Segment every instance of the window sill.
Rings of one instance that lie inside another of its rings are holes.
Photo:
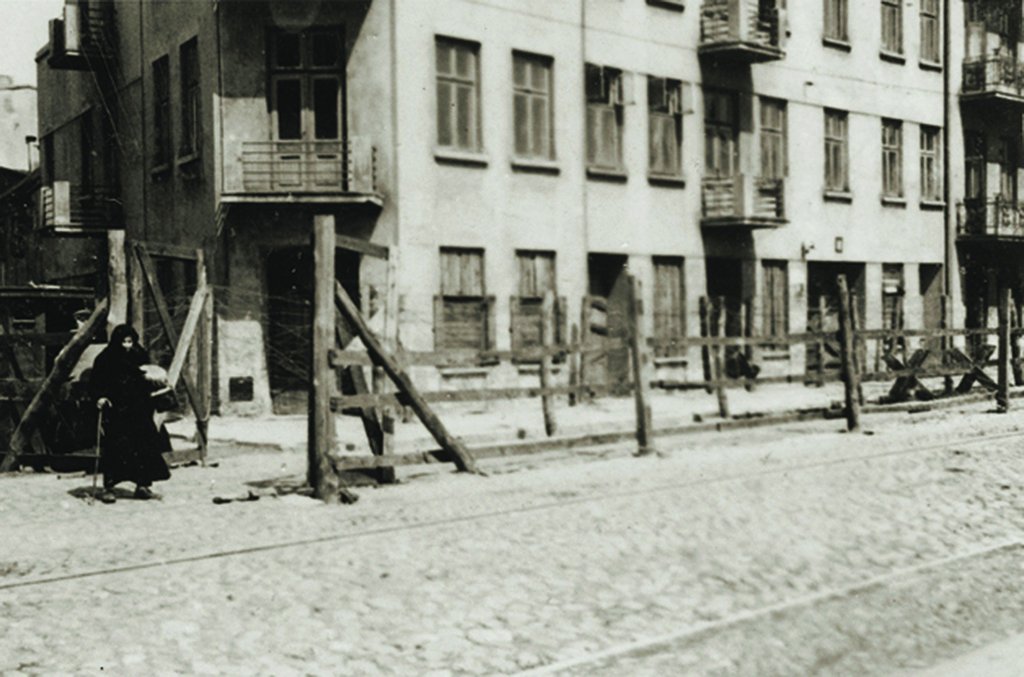
[[[466,166],[481,167],[487,167],[489,163],[489,159],[487,155],[481,152],[463,151],[446,148],[434,148],[434,154],[435,160],[442,163],[454,164]]]
[[[907,201],[905,197],[887,196],[881,196],[881,202],[883,206],[902,208],[907,207]]]
[[[679,12],[684,11],[685,7],[684,2],[677,0],[647,0],[647,4],[650,5],[659,7],[670,10],[679,11]]]
[[[684,357],[654,357],[654,365],[657,367],[686,367],[690,361]]]
[[[560,174],[560,168],[557,162],[553,160],[516,157],[512,157],[511,166],[513,170],[531,173],[537,173],[557,175]]]
[[[649,173],[647,177],[649,184],[656,186],[681,188],[685,188],[686,182],[684,175]]]
[[[933,71],[940,72],[943,70],[943,65],[939,62],[935,62],[924,60],[919,60],[919,67],[923,70]]]
[[[790,358],[790,351],[785,348],[781,349],[764,349],[761,354],[762,361],[788,361]]]
[[[848,40],[823,36],[822,43],[825,46],[847,52],[852,52],[852,45]]]
[[[491,368],[486,366],[466,366],[464,367],[438,367],[439,374],[444,378],[459,378],[482,377],[489,375]]]
[[[823,195],[823,199],[829,201],[847,203],[852,203],[853,199],[853,192],[845,191],[824,190]]]
[[[945,209],[946,205],[946,202],[942,200],[932,200],[922,199],[920,202],[920,208],[923,210],[927,210],[936,211]]]
[[[906,63],[906,58],[904,54],[900,53],[881,50],[879,54],[881,59],[892,63],[902,65]]]
[[[587,167],[586,172],[588,178],[609,181],[625,183],[628,179],[628,173],[623,169],[618,169],[591,167]]]

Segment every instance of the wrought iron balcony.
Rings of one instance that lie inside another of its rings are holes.
[[[362,195],[375,196],[377,192],[376,165],[376,151],[366,138],[352,138],[347,141],[265,141],[243,142],[241,156],[243,194],[290,195]]]
[[[728,227],[773,228],[785,224],[785,182],[780,179],[765,179],[742,175],[726,178],[705,178],[702,183],[702,227]]]
[[[85,187],[71,184],[66,181],[55,181],[52,185],[40,187],[39,227],[63,234],[87,234],[94,231],[103,231],[124,228],[122,203],[113,190],[102,187]]]
[[[969,58],[964,60],[961,98],[966,101],[1000,101],[1024,104],[1024,65],[1011,55],[997,55],[995,56]]]
[[[773,0],[703,0],[701,19],[701,39],[698,51],[699,55],[749,63],[781,59],[784,55],[784,10]]]
[[[957,204],[958,237],[970,239],[1011,239],[1024,241],[1024,204],[998,195],[993,197],[968,199]]]
[[[67,0],[61,17],[50,21],[50,53],[47,61],[50,66],[57,69],[80,70],[89,70],[104,62],[113,61],[116,55],[115,44],[113,39],[114,3],[109,0]]]

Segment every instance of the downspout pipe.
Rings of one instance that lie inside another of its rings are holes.
[[[952,136],[953,107],[957,103],[953,100],[952,81],[952,0],[943,1],[943,23],[942,27],[943,43],[942,95],[943,99],[943,133],[942,154],[944,217],[944,257],[943,296],[952,297],[956,279],[953,272],[956,265],[955,247],[956,227],[951,180],[951,160],[950,143]],[[949,302],[950,316],[947,321],[951,326],[955,326],[953,319],[955,306]]]

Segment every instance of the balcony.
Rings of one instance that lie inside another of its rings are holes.
[[[743,175],[739,175],[727,178],[705,178],[702,183],[702,226],[709,228],[734,227],[759,228],[776,228],[786,223],[784,204],[785,185],[782,179],[764,179]]]
[[[701,40],[698,50],[699,56],[746,63],[762,62],[784,58],[784,11],[775,2],[763,0],[704,0],[701,18]]]
[[[112,190],[100,187],[85,187],[73,185],[66,181],[56,181],[50,186],[40,187],[39,227],[55,234],[72,235],[85,235],[123,228],[123,215],[121,201]]]
[[[958,237],[962,240],[995,241],[999,242],[1016,241],[1024,242],[1024,204],[998,196],[965,200],[957,204]]]
[[[982,57],[966,58],[963,63],[963,74],[961,94],[961,101],[967,102],[1024,104],[1024,66],[1011,54]]]
[[[354,137],[345,142],[337,141],[251,141],[242,143],[240,160],[241,180],[235,190],[226,191],[221,200],[228,202],[294,202],[369,203],[381,205],[376,176],[376,150],[366,138]]]
[[[114,43],[111,37],[113,33],[113,3],[108,0],[67,0],[62,18],[51,20],[50,25],[49,56],[47,62],[54,69],[79,70],[89,70],[106,61],[112,61],[115,56]]]

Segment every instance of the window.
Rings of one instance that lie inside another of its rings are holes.
[[[882,164],[883,196],[890,198],[901,198],[903,194],[902,165],[902,122],[891,120],[882,120]]]
[[[788,267],[786,261],[778,261],[764,260],[762,264],[764,286],[763,297],[763,335],[771,337],[785,337],[788,333]]]
[[[965,198],[970,199],[977,199],[984,198],[986,194],[986,143],[984,134],[969,132],[965,134]]]
[[[882,264],[882,328],[888,330],[902,329],[904,326],[903,307],[904,283],[904,275],[903,264]],[[891,350],[892,342],[886,341],[887,348]]]
[[[847,0],[824,0],[824,36],[826,40],[831,40],[843,42],[848,42],[847,17]]]
[[[681,149],[682,139],[682,83],[677,80],[648,76],[647,82],[649,130],[649,171],[652,175],[678,177],[682,175]]]
[[[939,0],[920,0],[920,50],[921,48],[920,59],[925,62],[935,64],[940,63],[941,57],[939,12]]]
[[[656,341],[670,341],[684,337],[686,333],[684,259],[677,257],[654,257],[654,331]],[[673,354],[667,345],[665,346],[664,354]]]
[[[775,99],[762,98],[760,102],[760,129],[761,179],[780,180],[786,176],[786,102]]]
[[[847,112],[825,109],[825,191],[845,193],[849,192],[848,151],[848,116]]]
[[[623,76],[620,70],[605,66],[600,66],[587,63],[585,67],[585,85],[587,104],[587,160],[588,168],[621,172],[623,168],[622,152],[623,100]]]
[[[469,152],[479,152],[482,148],[482,137],[480,121],[480,94],[478,57],[480,45],[444,38],[436,39],[437,116],[437,143],[439,147]]]
[[[341,140],[342,54],[342,40],[339,32],[332,29],[312,29],[300,33],[278,32],[271,36],[271,91],[274,129],[277,140],[332,141]],[[197,127],[198,123],[198,62],[195,69]],[[331,152],[326,146],[317,151]],[[338,177],[333,176],[325,177],[332,180]],[[186,79],[183,73],[183,88]]]
[[[153,62],[152,67],[154,90],[154,136],[153,163],[155,169],[165,169],[169,164],[172,156],[171,150],[170,86],[169,59],[166,55]]]
[[[940,132],[939,128],[921,125],[920,131],[921,194],[921,200],[934,202],[942,200],[942,181],[940,167]]]
[[[43,186],[51,186],[55,178],[55,158],[54,137],[52,132],[41,137],[40,145],[41,165],[41,181]]]
[[[1000,138],[1000,196],[1005,200],[1016,203],[1017,193],[1017,139],[1011,136]]]
[[[441,268],[441,293],[435,304],[435,317],[436,347],[442,349],[462,349],[478,351],[490,348],[493,343],[490,337],[490,303],[484,292],[483,251],[478,249],[442,248],[440,256]]]
[[[706,177],[711,178],[728,178],[737,173],[738,163],[738,126],[737,97],[732,93],[709,90],[704,93],[705,115],[705,143]]]
[[[200,146],[201,132],[201,95],[199,75],[199,66],[197,46],[197,38],[194,37],[181,45],[179,51],[180,62],[181,110],[181,137],[179,151],[179,156],[189,156],[197,154]]]
[[[541,328],[543,323],[542,306],[544,296],[549,290],[554,292],[556,288],[555,277],[555,256],[553,252],[531,251],[521,251],[516,254],[518,273],[518,295],[512,300],[511,316],[512,350],[518,350],[524,348],[542,346]],[[558,310],[556,302],[556,314]]]
[[[902,8],[901,0],[881,0],[881,48],[883,52],[894,54],[903,54]]]
[[[515,142],[514,155],[523,158],[552,160],[555,156],[552,128],[553,107],[552,102],[553,83],[552,78],[552,59],[545,57],[516,52],[513,56],[513,105]]]

